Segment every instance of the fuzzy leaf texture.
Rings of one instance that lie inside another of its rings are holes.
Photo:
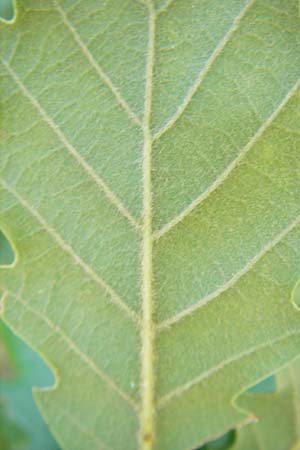
[[[95,449],[132,450],[181,450],[194,448],[227,431],[255,419],[253,411],[236,405],[238,394],[295,358],[300,350],[300,317],[294,293],[300,274],[300,106],[299,87],[300,65],[300,21],[298,0],[144,0],[18,0],[16,21],[0,24],[0,226],[13,245],[17,256],[15,265],[0,270],[0,285],[5,297],[4,320],[47,360],[55,375],[56,385],[35,394],[38,404],[62,448],[69,450]]]

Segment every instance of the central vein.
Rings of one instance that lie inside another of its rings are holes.
[[[144,139],[143,150],[143,232],[142,255],[142,307],[143,311],[142,328],[142,356],[141,379],[141,396],[142,400],[140,445],[142,450],[151,450],[153,446],[154,430],[154,354],[153,346],[154,342],[153,305],[152,278],[153,274],[152,265],[152,248],[153,244],[152,227],[152,197],[151,174],[151,158],[152,142],[151,125],[152,89],[154,58],[155,18],[155,11],[151,1],[152,0],[148,0],[147,4],[149,13],[149,29],[145,89],[145,101],[143,125],[143,135]]]

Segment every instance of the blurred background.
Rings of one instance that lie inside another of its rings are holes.
[[[13,17],[13,0],[0,0],[0,17],[1,17],[7,20],[11,20]]]

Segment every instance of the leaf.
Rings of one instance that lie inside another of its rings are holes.
[[[0,321],[0,343],[5,346],[9,353],[10,359],[10,371],[9,376],[4,377],[0,377],[0,450],[15,450],[19,449],[30,450],[56,450],[59,448],[48,431],[46,426],[41,417],[32,397],[31,386],[41,386],[51,384],[51,377],[48,370],[35,353],[30,350],[25,344],[15,337],[11,331]]]
[[[257,418],[257,423],[243,427],[237,434],[236,442],[231,450],[297,450],[300,445],[299,427],[300,389],[300,362],[297,360],[276,375],[277,383],[277,388],[275,392],[271,394],[244,394],[239,401],[240,405],[254,412]]]
[[[57,379],[54,388],[35,394],[40,407],[63,448],[75,450],[86,448],[181,450],[195,447],[254,417],[237,407],[234,400],[248,387],[280,368],[300,352],[300,320],[291,296],[300,274],[300,123],[299,75],[300,71],[300,23],[298,1],[268,0],[207,0],[125,1],[19,0],[14,24],[0,24],[1,145],[0,154],[0,223],[18,251],[15,268],[2,270],[0,284],[6,293],[5,320],[49,363]]]
[[[239,430],[230,430],[218,438],[208,442],[196,450],[213,450],[211,449],[225,450],[232,449],[232,447],[242,449],[244,445],[249,446],[253,445],[253,436],[249,439],[248,433],[250,426],[246,427],[243,427]],[[258,396],[249,395],[249,393],[255,394],[259,394],[274,393],[276,389],[276,379],[274,375],[273,375],[261,381],[248,389],[242,399],[257,399]],[[258,398],[264,402],[264,396],[262,395]],[[239,432],[238,441],[237,438],[237,433]],[[251,409],[248,404],[248,410]],[[268,415],[270,415],[270,411],[268,411]],[[243,404],[247,404],[244,401]],[[264,420],[264,417],[261,418]],[[266,398],[270,398],[269,396]],[[240,397],[239,402],[240,404]]]

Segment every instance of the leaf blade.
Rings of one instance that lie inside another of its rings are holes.
[[[6,111],[1,128],[0,174],[2,181],[0,219],[11,234],[21,256],[15,269],[0,272],[1,284],[8,294],[5,316],[38,351],[47,356],[56,372],[57,384],[50,392],[38,394],[38,402],[65,448],[81,448],[88,438],[92,448],[123,448],[125,441],[130,448],[184,449],[248,418],[231,403],[241,389],[284,364],[297,354],[299,328],[296,310],[289,300],[292,288],[299,277],[299,123],[299,58],[296,51],[299,35],[294,3],[277,7],[275,2],[231,1],[226,11],[211,0],[211,10],[200,2],[190,9],[189,1],[157,3],[158,14],[151,2],[131,2],[120,8],[113,2],[79,4],[66,0],[59,3],[45,2],[41,9],[32,1],[19,10],[19,20],[8,29],[0,25],[2,69],[0,79],[4,94],[1,102]],[[171,128],[155,136],[182,96],[188,98]],[[186,67],[180,59],[180,44],[186,50],[187,24],[191,19],[197,44],[186,53]],[[209,17],[211,42],[196,34],[195,28]],[[213,403],[222,411],[210,424],[202,414],[210,410]],[[258,71],[252,49],[260,51],[256,61],[270,61],[269,76],[264,66]],[[239,67],[240,80],[233,73],[242,58],[239,46],[245,50],[247,63]],[[252,84],[255,78],[265,96],[263,104]],[[203,429],[199,430],[195,399],[198,398]],[[175,45],[164,48],[165,32],[172,36]],[[177,63],[167,71],[167,50]],[[275,37],[272,45],[265,39],[269,32],[268,19]],[[167,77],[176,70],[180,75],[186,69],[189,77]],[[165,86],[175,86],[182,83],[173,97]],[[61,407],[67,429],[63,430],[58,416]],[[251,334],[251,321],[258,324],[258,336]],[[285,71],[278,67],[278,54],[286,64]],[[281,84],[277,93],[273,77],[275,73]],[[199,299],[212,299],[201,309]],[[255,367],[263,357],[267,361],[256,371]],[[218,380],[219,387],[213,395],[212,385]],[[30,331],[25,328],[26,320],[33,322]],[[190,413],[188,426],[182,412]],[[199,54],[204,71],[199,75]],[[90,387],[82,393],[82,380]],[[195,86],[186,97],[187,85]],[[236,132],[239,119],[244,126]],[[176,418],[175,436],[171,426]],[[173,32],[178,25],[184,32]],[[240,323],[233,327],[232,317]],[[253,25],[255,37],[248,30]],[[205,392],[211,392],[211,403]],[[227,384],[228,375],[234,382]]]

